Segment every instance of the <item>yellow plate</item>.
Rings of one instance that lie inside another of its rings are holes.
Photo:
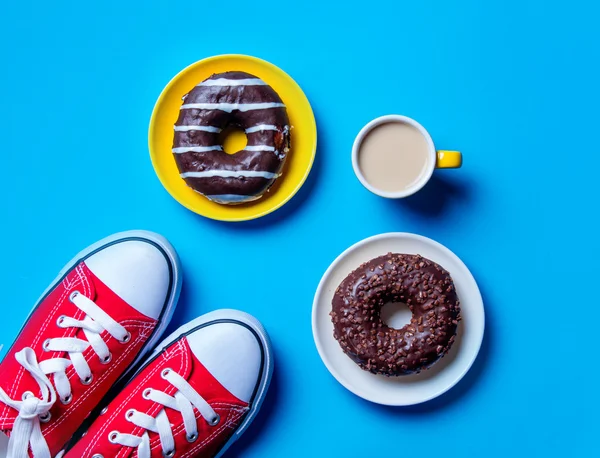
[[[302,90],[292,78],[276,66],[258,58],[242,55],[221,55],[204,59],[187,67],[172,79],[162,92],[153,110],[149,130],[149,147],[152,163],[157,174],[164,187],[178,202],[192,211],[209,218],[225,221],[241,221],[255,219],[268,214],[279,208],[293,197],[305,181],[311,169],[315,157],[317,136],[315,117],[309,102]],[[180,176],[171,151],[173,142],[173,127],[178,117],[183,97],[196,85],[213,74],[228,71],[243,71],[253,74],[267,82],[279,95],[285,104],[292,128],[291,135],[291,149],[282,175],[262,198],[256,201],[239,205],[221,205],[210,201],[190,188]]]

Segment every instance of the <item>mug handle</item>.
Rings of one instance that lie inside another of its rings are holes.
[[[462,155],[459,151],[455,151],[439,150],[437,154],[436,168],[460,168],[462,165]]]

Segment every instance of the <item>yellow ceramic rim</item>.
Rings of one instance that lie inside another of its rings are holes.
[[[162,91],[154,107],[150,122],[148,140],[151,159],[155,171],[163,186],[172,197],[189,210],[211,219],[233,222],[251,220],[264,216],[280,208],[294,196],[305,182],[313,165],[316,152],[317,134],[315,118],[309,102],[299,85],[286,73],[275,65],[255,57],[237,54],[229,54],[210,57],[190,65],[176,75]],[[292,128],[292,148],[283,172],[283,176],[276,181],[271,191],[260,199],[246,204],[230,206],[217,204],[210,201],[187,186],[180,177],[171,151],[173,136],[173,127],[178,115],[182,97],[198,83],[214,73],[234,70],[252,73],[266,81],[280,96],[286,105]]]

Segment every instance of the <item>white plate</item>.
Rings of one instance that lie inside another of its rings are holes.
[[[437,397],[451,388],[466,374],[478,354],[484,334],[484,311],[482,298],[475,280],[466,266],[457,256],[444,246],[426,237],[408,233],[386,233],[362,240],[345,251],[332,263],[322,278],[314,298],[312,317],[313,336],[319,353],[328,370],[342,385],[355,394],[367,400],[384,405],[403,406],[421,403]],[[333,325],[329,315],[335,290],[347,275],[363,263],[388,252],[412,254],[419,254],[443,266],[451,275],[455,284],[461,305],[462,320],[458,328],[457,339],[448,354],[426,371],[412,375],[396,377],[388,377],[372,374],[359,368],[343,351],[333,336]]]

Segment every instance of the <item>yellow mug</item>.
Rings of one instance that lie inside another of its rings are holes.
[[[373,120],[363,127],[355,139],[352,151],[352,164],[355,173],[360,182],[371,192],[382,197],[395,199],[409,196],[415,193],[424,187],[430,179],[433,173],[436,168],[459,168],[462,164],[462,155],[459,151],[436,150],[432,138],[424,127],[413,119],[402,115],[386,115]],[[430,159],[421,177],[408,187],[397,191],[387,191],[379,189],[367,180],[364,175],[359,166],[359,161],[358,157],[361,146],[366,136],[374,129],[378,126],[389,123],[400,123],[410,125],[419,131],[427,142]]]

